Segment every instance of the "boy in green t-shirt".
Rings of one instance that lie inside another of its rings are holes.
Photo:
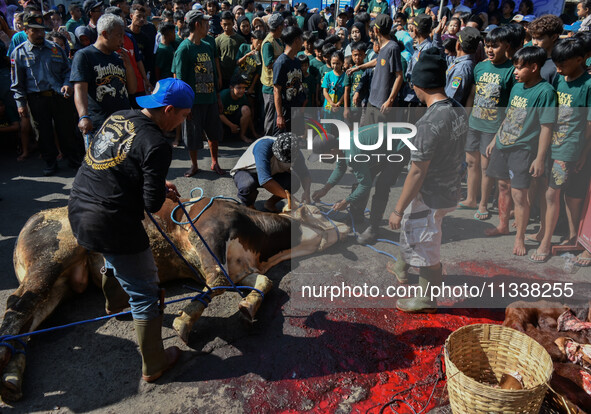
[[[346,77],[344,86],[345,86],[345,108],[353,107],[357,107],[353,99],[353,97],[359,85],[364,72],[365,71],[355,71]],[[364,42],[356,42],[351,46],[352,58],[354,66],[359,66],[364,63],[367,46]]]
[[[251,43],[250,45],[246,43],[240,46],[236,58],[236,69],[233,76],[239,75],[244,76],[246,80],[247,90],[247,95],[254,97],[256,93],[261,71],[261,46],[266,34],[260,31],[253,31],[251,38]]]
[[[526,254],[525,239],[525,231],[528,223],[530,206],[528,198],[528,191],[532,177],[537,178],[543,175],[546,156],[549,147],[556,114],[556,94],[553,87],[541,77],[540,71],[546,59],[546,52],[540,47],[527,47],[518,51],[514,57],[515,75],[517,82],[511,92],[505,118],[492,143],[487,148],[487,154],[491,157],[486,174],[499,180],[499,224],[496,228],[485,231],[487,236],[495,236],[509,233],[509,215],[512,197],[514,202],[515,222],[517,229],[513,251],[514,255],[522,256]]]
[[[371,0],[368,7],[368,11],[367,11],[372,19],[376,18],[378,14],[383,14],[387,13],[388,9],[388,2],[384,0]]]
[[[256,138],[260,137],[256,133],[252,119],[252,114],[248,104],[248,100],[245,95],[247,85],[246,78],[240,75],[235,75],[231,78],[229,89],[225,89],[220,93],[220,97],[224,111],[219,115],[220,119],[224,126],[224,137],[234,137],[238,136],[242,141],[248,144],[253,143],[252,139],[247,137],[248,130]]]
[[[318,107],[318,100],[319,84],[316,76],[310,72],[309,56],[299,54],[298,58],[301,64],[302,78],[302,82],[307,99],[305,107]]]
[[[222,88],[226,88],[228,86],[230,79],[234,73],[236,66],[236,58],[240,46],[246,42],[244,38],[233,30],[234,22],[234,17],[232,13],[228,11],[224,11],[221,15],[221,26],[224,32],[215,38],[215,44],[220,60],[222,79]]]
[[[180,43],[176,41],[175,28],[174,24],[164,24],[159,27],[159,31],[161,35],[160,42],[157,49],[155,57],[155,72],[156,80],[172,77],[172,65],[174,54]]]
[[[325,42],[321,39],[315,41],[313,49],[315,57],[314,59],[312,56],[309,57],[310,61],[310,72],[316,75],[319,81],[321,80],[321,72],[325,69],[323,69],[326,65],[324,61],[322,52]]]
[[[558,101],[558,117],[553,131],[550,149],[550,169],[547,174],[547,180],[544,184],[545,190],[545,214],[541,219],[540,231],[532,238],[540,242],[538,249],[529,257],[532,262],[541,263],[547,261],[551,253],[551,241],[560,211],[560,199],[562,190],[565,190],[570,232],[566,244],[572,244],[576,242],[580,209],[588,185],[582,183],[577,175],[585,175],[580,173],[591,151],[591,113],[588,108],[591,107],[591,76],[585,70],[585,46],[579,39],[573,37],[558,41],[552,52],[552,58],[557,70],[557,75],[554,80]]]
[[[495,28],[486,35],[485,42],[485,49],[488,59],[477,64],[474,69],[474,81],[466,107],[473,107],[469,120],[469,128],[465,148],[467,165],[467,197],[458,204],[459,209],[477,209],[474,218],[480,220],[486,220],[490,218],[490,213],[488,209],[488,199],[495,180],[485,174],[490,159],[486,156],[486,148],[492,142],[503,120],[502,108],[506,108],[511,90],[515,82],[514,75],[514,66],[506,54],[510,47],[509,36],[510,32],[502,28]],[[480,203],[477,202],[479,188],[481,195]]]

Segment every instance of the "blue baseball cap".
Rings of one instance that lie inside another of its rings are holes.
[[[151,95],[147,95],[136,98],[136,101],[139,106],[143,108],[157,108],[170,105],[174,107],[184,109],[193,107],[194,97],[194,92],[188,84],[181,80],[174,78],[167,78],[158,81]]]

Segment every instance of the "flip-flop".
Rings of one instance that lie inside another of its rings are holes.
[[[591,265],[591,258],[588,258],[582,257],[582,254],[580,254],[576,256],[576,260],[574,264],[575,266],[580,267],[590,267]]]
[[[528,258],[530,262],[537,263],[544,263],[548,261],[551,255],[549,254],[539,254],[536,249],[532,255]],[[534,257],[541,257],[541,259],[536,260]]]
[[[474,219],[478,220],[483,221],[487,220],[491,218],[491,214],[488,210],[485,212],[484,213],[479,210],[477,210],[474,215]]]
[[[459,201],[457,208],[461,210],[476,210],[478,209],[477,205],[476,207],[471,207],[464,204],[460,202]]]
[[[530,238],[532,237],[525,236],[524,241],[526,244],[533,245],[540,245],[538,244],[542,243],[534,238]]]

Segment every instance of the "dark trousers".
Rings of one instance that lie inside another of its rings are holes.
[[[405,165],[407,164],[410,156],[410,150],[405,147],[400,153],[404,158],[404,162],[395,162],[381,161],[375,165],[371,169],[372,176],[374,180],[374,191],[372,199],[370,214],[370,225],[375,226],[379,226],[384,214],[387,205],[391,187],[396,184],[397,179]],[[356,221],[364,215],[364,211],[369,198],[369,193],[365,198],[357,200],[351,207],[351,211]]]
[[[251,207],[255,202],[258,195],[258,189],[260,187],[257,174],[244,170],[238,170],[233,178],[238,191],[238,199],[244,204]],[[299,180],[296,175],[292,175],[290,172],[284,172],[273,175],[272,178],[280,184],[282,188],[292,193],[297,191],[300,186]]]
[[[72,98],[67,99],[56,93],[37,93],[27,95],[27,99],[31,113],[33,122],[39,136],[39,147],[43,160],[49,165],[53,165],[56,161],[58,152],[54,139],[54,125],[60,147],[66,159],[72,164],[79,164],[81,160],[83,152],[83,143],[79,136],[77,136],[75,129],[77,125],[75,109]]]
[[[285,128],[283,129],[278,128],[276,121],[277,115],[274,102],[274,94],[263,94],[264,108],[265,114],[264,127],[266,136],[277,136],[281,133],[291,131],[291,108],[286,108],[284,104],[283,108],[283,116],[285,123]]]

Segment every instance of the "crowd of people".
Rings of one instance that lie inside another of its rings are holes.
[[[174,77],[190,84],[195,96],[189,117],[169,136],[175,146],[182,141],[192,160],[187,178],[199,173],[198,154],[207,140],[213,172],[225,174],[219,163],[218,146],[221,139],[240,140],[249,145],[244,158],[231,172],[243,203],[253,206],[259,186],[270,190],[274,198],[264,205],[271,211],[289,188],[288,179],[274,180],[273,176],[287,172],[290,166],[276,164],[279,145],[285,150],[299,144],[284,134],[292,131],[291,108],[319,108],[326,113],[356,108],[369,143],[389,108],[417,108],[429,106],[416,94],[416,67],[422,57],[437,52],[445,61],[445,95],[469,110],[467,137],[460,162],[467,166],[467,195],[455,207],[475,211],[475,220],[490,220],[492,207],[498,209],[499,224],[486,235],[509,234],[511,216],[516,230],[513,254],[526,255],[526,243],[540,244],[530,260],[543,263],[550,257],[552,236],[561,215],[569,226],[564,244],[574,243],[591,173],[591,117],[585,108],[591,107],[591,76],[588,72],[591,55],[591,0],[581,0],[570,14],[537,16],[532,0],[522,0],[518,6],[513,0],[453,0],[445,7],[419,0],[361,0],[343,10],[335,10],[334,4],[322,10],[310,9],[304,2],[292,5],[277,2],[265,7],[252,1],[134,0],[131,4],[124,0],[86,0],[83,4],[71,3],[67,16],[63,4],[52,10],[34,0],[22,1],[0,9],[0,48],[5,48],[0,81],[0,134],[11,137],[20,149],[19,161],[38,151],[45,162],[44,175],[56,174],[60,158],[76,170],[84,159],[85,148],[113,112],[138,107],[137,98],[150,94],[159,80]],[[363,242],[374,241],[389,192],[401,169],[369,167],[350,196],[335,207],[364,211],[373,179],[379,176],[372,204],[376,209]],[[305,199],[321,199],[348,168],[341,163],[323,190],[309,195],[309,177],[304,171]],[[532,210],[539,219],[541,228],[534,236],[525,234]],[[576,259],[579,266],[591,266],[591,254],[585,252]],[[263,143],[262,137],[282,137],[281,144]]]

